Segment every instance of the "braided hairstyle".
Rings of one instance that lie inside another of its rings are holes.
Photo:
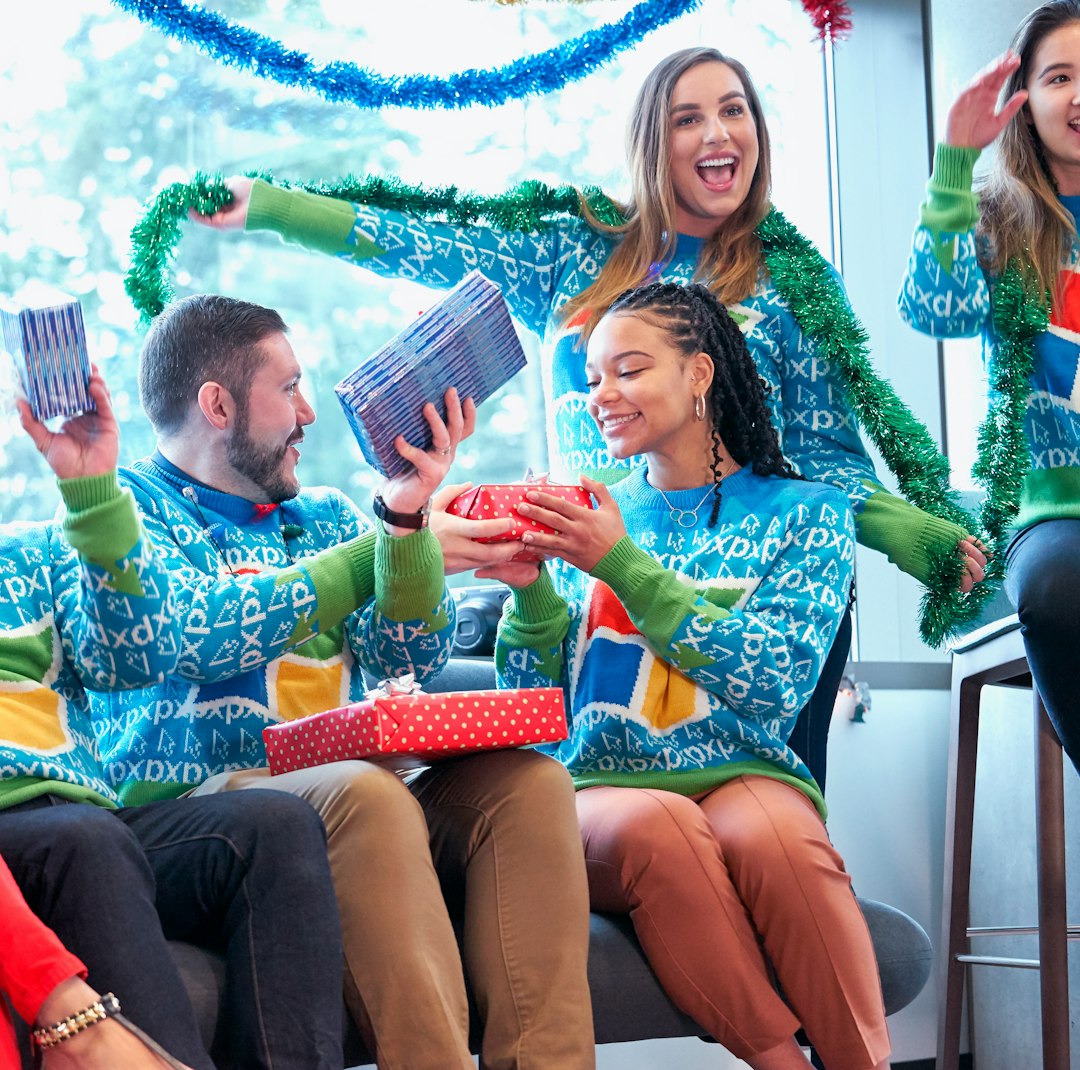
[[[716,525],[720,508],[723,459],[721,442],[732,458],[742,466],[750,465],[757,475],[802,479],[784,456],[765,400],[770,388],[759,375],[741,331],[723,304],[704,285],[657,282],[623,291],[610,306],[607,313],[632,313],[663,330],[676,348],[686,357],[702,351],[710,355],[715,373],[708,397],[711,416],[714,492],[709,527]]]

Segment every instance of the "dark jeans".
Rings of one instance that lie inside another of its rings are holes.
[[[852,632],[852,615],[850,609],[841,621],[812,697],[800,713],[788,741],[789,746],[805,763],[824,794],[826,782],[828,737],[837,694],[850,651]]]
[[[1062,745],[1074,766],[1080,771],[1080,687],[1075,662],[1080,645],[1080,520],[1062,519],[1041,522],[1019,533],[1008,548],[1005,589],[1017,609],[1030,668]]]
[[[338,919],[321,821],[308,803],[277,791],[246,792],[153,803],[114,812],[48,795],[0,812],[0,850],[31,908],[88,967],[88,982],[99,991],[115,991],[127,1016],[176,1057],[197,1070],[215,1070],[201,1041],[192,1008],[165,941],[180,940],[219,949],[226,958],[225,1007],[213,1055],[220,1066],[340,1070],[342,1063],[343,966]]]

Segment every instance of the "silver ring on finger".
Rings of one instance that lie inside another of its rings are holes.
[[[451,450],[450,446],[442,448],[434,447],[434,452],[439,455],[444,456],[450,455]]]

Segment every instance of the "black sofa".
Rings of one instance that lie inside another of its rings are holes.
[[[647,963],[626,916],[592,914],[588,970],[597,1044],[702,1035],[702,1029],[668,1000]],[[929,937],[919,924],[898,910],[878,902],[859,899],[876,951],[887,1015],[907,1006],[922,990],[930,974],[933,951]],[[185,944],[173,944],[173,951],[190,993],[208,1046],[219,1028],[225,1028],[218,1014],[224,969],[220,956]],[[491,657],[456,657],[437,679],[424,685],[427,691],[477,690],[495,686]],[[372,1058],[346,1015],[346,1066],[370,1064]]]

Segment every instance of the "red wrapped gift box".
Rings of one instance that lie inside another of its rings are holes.
[[[517,508],[525,499],[526,493],[531,490],[540,490],[586,508],[592,508],[592,499],[588,492],[578,485],[551,484],[542,482],[524,482],[509,484],[481,484],[463,493],[451,501],[447,507],[447,512],[473,520],[484,520],[509,517],[515,521],[513,527],[502,535],[476,539],[480,544],[519,540],[526,531],[554,534],[553,528],[518,514]],[[522,551],[512,560],[520,561],[537,560],[539,556],[528,551]]]
[[[511,689],[436,693],[393,693],[376,695],[363,702],[269,726],[262,730],[271,774],[343,760],[401,754],[422,759],[424,763],[485,750],[511,748],[542,742],[558,742],[568,737],[562,690],[558,688]]]

